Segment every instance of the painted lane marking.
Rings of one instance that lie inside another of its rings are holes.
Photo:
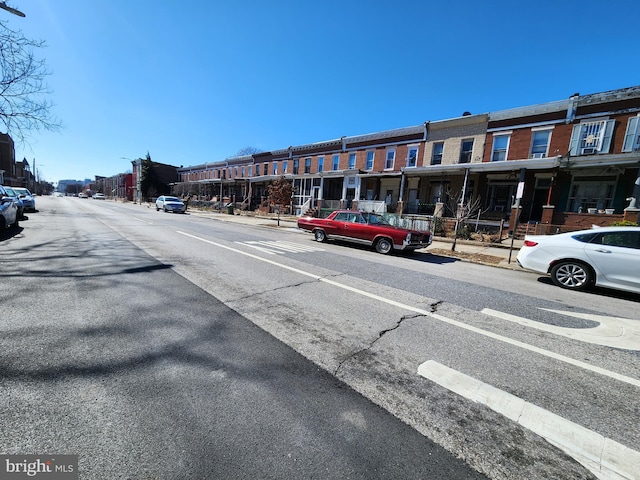
[[[419,365],[418,374],[467,399],[484,405],[539,435],[578,461],[600,479],[634,479],[640,470],[640,453],[621,444],[513,395],[434,361],[430,360]]]
[[[233,243],[247,246],[264,252],[270,254],[295,253],[311,252],[320,251],[324,251],[324,249],[313,246],[308,246],[292,242],[280,241],[245,241],[243,242],[237,241]]]
[[[628,319],[599,315],[547,309],[540,309],[553,313],[594,321],[600,323],[597,327],[589,328],[574,328],[551,325],[491,309],[485,308],[480,312],[491,316],[523,325],[529,327],[589,343],[629,350],[640,350],[640,322]]]
[[[362,290],[292,267],[279,263],[275,261],[199,237],[178,230],[179,234],[261,261],[334,286],[368,298],[434,319],[478,334],[505,343],[587,370],[640,388],[640,380],[570,358],[560,354],[531,345],[458,321],[442,316],[442,315],[408,305]]]

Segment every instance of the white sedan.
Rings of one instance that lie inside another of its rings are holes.
[[[593,285],[640,293],[640,227],[601,227],[588,230],[577,231],[554,235],[546,235],[526,236],[523,245],[517,256],[517,263],[526,269],[550,275],[554,284],[563,288],[575,290],[584,290]]]
[[[166,196],[164,195],[157,198],[156,203],[156,210],[158,211],[162,209],[166,212],[183,213],[186,211],[186,205],[179,198],[172,196]]]

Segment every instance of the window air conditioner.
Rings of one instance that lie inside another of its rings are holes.
[[[597,152],[597,148],[593,147],[585,147],[587,148],[583,148],[581,153],[584,155],[587,154],[593,154]]]
[[[532,153],[532,158],[535,159],[544,158],[545,156],[545,154],[543,153],[534,153],[533,155]]]

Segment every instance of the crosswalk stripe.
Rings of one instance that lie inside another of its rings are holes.
[[[600,434],[506,392],[444,365],[429,359],[418,367],[418,374],[472,401],[483,404],[495,411],[543,437],[585,466],[599,479],[634,479],[640,465],[640,452],[632,449]]]
[[[292,242],[282,241],[243,241],[245,242],[236,241],[235,243],[253,248],[269,254],[296,253],[300,253],[324,251],[324,249],[314,246],[308,246]]]

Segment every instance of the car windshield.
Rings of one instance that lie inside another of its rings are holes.
[[[29,190],[25,188],[16,188],[15,191],[20,194],[23,195],[31,195],[31,194]]]
[[[176,197],[165,197],[164,200],[166,202],[181,202],[181,200]]]

